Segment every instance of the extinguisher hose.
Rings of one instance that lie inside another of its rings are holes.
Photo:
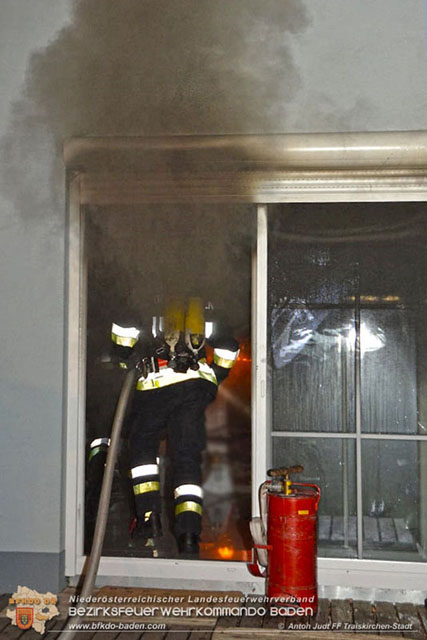
[[[267,493],[270,482],[266,481],[260,485],[258,497],[259,497],[259,502],[260,516],[262,521],[264,532],[265,539],[263,544],[267,544],[267,529],[268,523],[267,500]]]
[[[105,534],[108,516],[114,471],[119,448],[120,437],[128,403],[134,387],[137,370],[133,368],[127,372],[120,394],[114,417],[102,485],[93,540],[90,555],[87,562],[84,581],[80,594],[80,598],[86,598],[91,595],[94,587],[99,565]],[[71,624],[74,628],[82,622],[83,617],[74,617],[69,619],[58,640],[72,640],[77,632],[70,629]]]

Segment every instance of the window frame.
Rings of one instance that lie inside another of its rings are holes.
[[[209,183],[201,193],[197,176],[181,190],[179,185],[168,193],[168,200],[197,197],[206,202],[251,202],[257,207],[257,240],[252,259],[253,320],[252,407],[252,494],[253,514],[257,514],[257,489],[263,480],[271,457],[268,427],[269,413],[267,353],[267,207],[269,203],[304,202],[384,202],[427,201],[427,132],[399,132],[374,134],[316,134],[280,136],[193,136],[198,148],[212,153],[212,137],[225,140],[224,150],[230,149],[230,140],[246,148],[253,163],[255,177],[233,192],[226,189],[233,175],[248,170],[236,165],[224,176],[224,159],[218,160],[217,181],[213,165]],[[90,148],[98,152],[114,146],[114,138],[106,140],[86,139],[69,141],[65,148],[65,159],[68,169],[67,195],[68,225],[67,285],[65,446],[66,468],[65,503],[65,573],[75,585],[86,559],[83,553],[84,454],[86,291],[87,283],[82,204],[87,203],[91,193],[102,200],[99,191],[88,188],[91,172]],[[247,592],[264,593],[264,580],[251,578],[245,563],[102,557],[97,584],[121,584],[138,586],[194,588],[195,580],[199,589],[237,589]],[[350,559],[318,558],[319,593],[324,596],[357,597],[367,593],[386,598],[390,591],[412,601],[423,601],[427,572],[427,563]],[[164,149],[180,147],[183,137],[187,148],[190,137],[179,136],[164,144]],[[141,189],[140,201],[161,201],[161,195]],[[273,167],[265,159],[272,147],[281,164]],[[146,143],[143,139],[128,140],[130,154],[133,145],[140,150]]]

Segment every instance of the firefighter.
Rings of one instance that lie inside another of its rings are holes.
[[[161,434],[166,429],[172,458],[174,474],[175,532],[179,553],[187,557],[198,557],[201,529],[203,496],[201,471],[202,453],[206,442],[204,413],[206,408],[215,398],[218,386],[227,376],[238,355],[238,342],[233,338],[213,334],[208,341],[214,349],[213,363],[208,364],[205,351],[206,335],[202,300],[198,298],[189,298],[186,310],[179,300],[169,305],[164,318],[154,317],[149,341],[138,328],[112,324],[112,339],[120,353],[122,366],[131,366],[136,363],[139,373],[128,425],[131,472],[137,519],[136,534],[146,540],[161,536],[160,478],[157,457]]]
[[[105,466],[110,443],[110,434],[117,396],[120,392],[123,377],[117,374],[117,357],[113,360],[109,348],[96,357],[90,369],[91,379],[88,385],[90,394],[93,390],[94,383],[104,389],[108,387],[109,393],[108,397],[102,396],[99,389],[96,393],[97,400],[91,404],[87,414],[87,446],[85,484],[85,548],[90,548],[95,528]],[[128,474],[129,469],[128,450],[128,440],[125,427],[121,433],[121,438],[117,462],[118,466],[120,487],[124,497],[127,499],[130,513],[134,515],[134,502],[132,488]]]

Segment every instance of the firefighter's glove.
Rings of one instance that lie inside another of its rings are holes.
[[[151,357],[140,357],[135,363],[135,367],[139,373],[141,377],[146,378],[149,373],[157,372],[159,371],[157,358]]]
[[[147,358],[140,358],[135,361],[134,366],[140,375],[140,376],[145,378],[147,377],[149,372],[149,368],[147,365]]]
[[[146,367],[145,361],[144,363],[145,358],[141,358],[135,362],[135,368],[138,372],[140,376],[140,377],[145,378],[148,376],[147,365]]]
[[[111,351],[111,358],[113,362],[120,363],[125,363],[127,364],[132,354],[132,348],[130,347],[114,344],[113,343]]]

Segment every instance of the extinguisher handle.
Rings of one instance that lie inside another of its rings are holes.
[[[304,471],[304,467],[301,465],[294,465],[296,466],[286,467],[274,468],[267,470],[267,475],[270,477],[286,477],[290,474],[297,473],[301,473]]]
[[[300,486],[314,488],[316,491],[317,496],[316,499],[315,508],[317,512],[317,510],[321,495],[321,490],[319,486],[315,484],[309,483],[292,482],[292,486]]]

